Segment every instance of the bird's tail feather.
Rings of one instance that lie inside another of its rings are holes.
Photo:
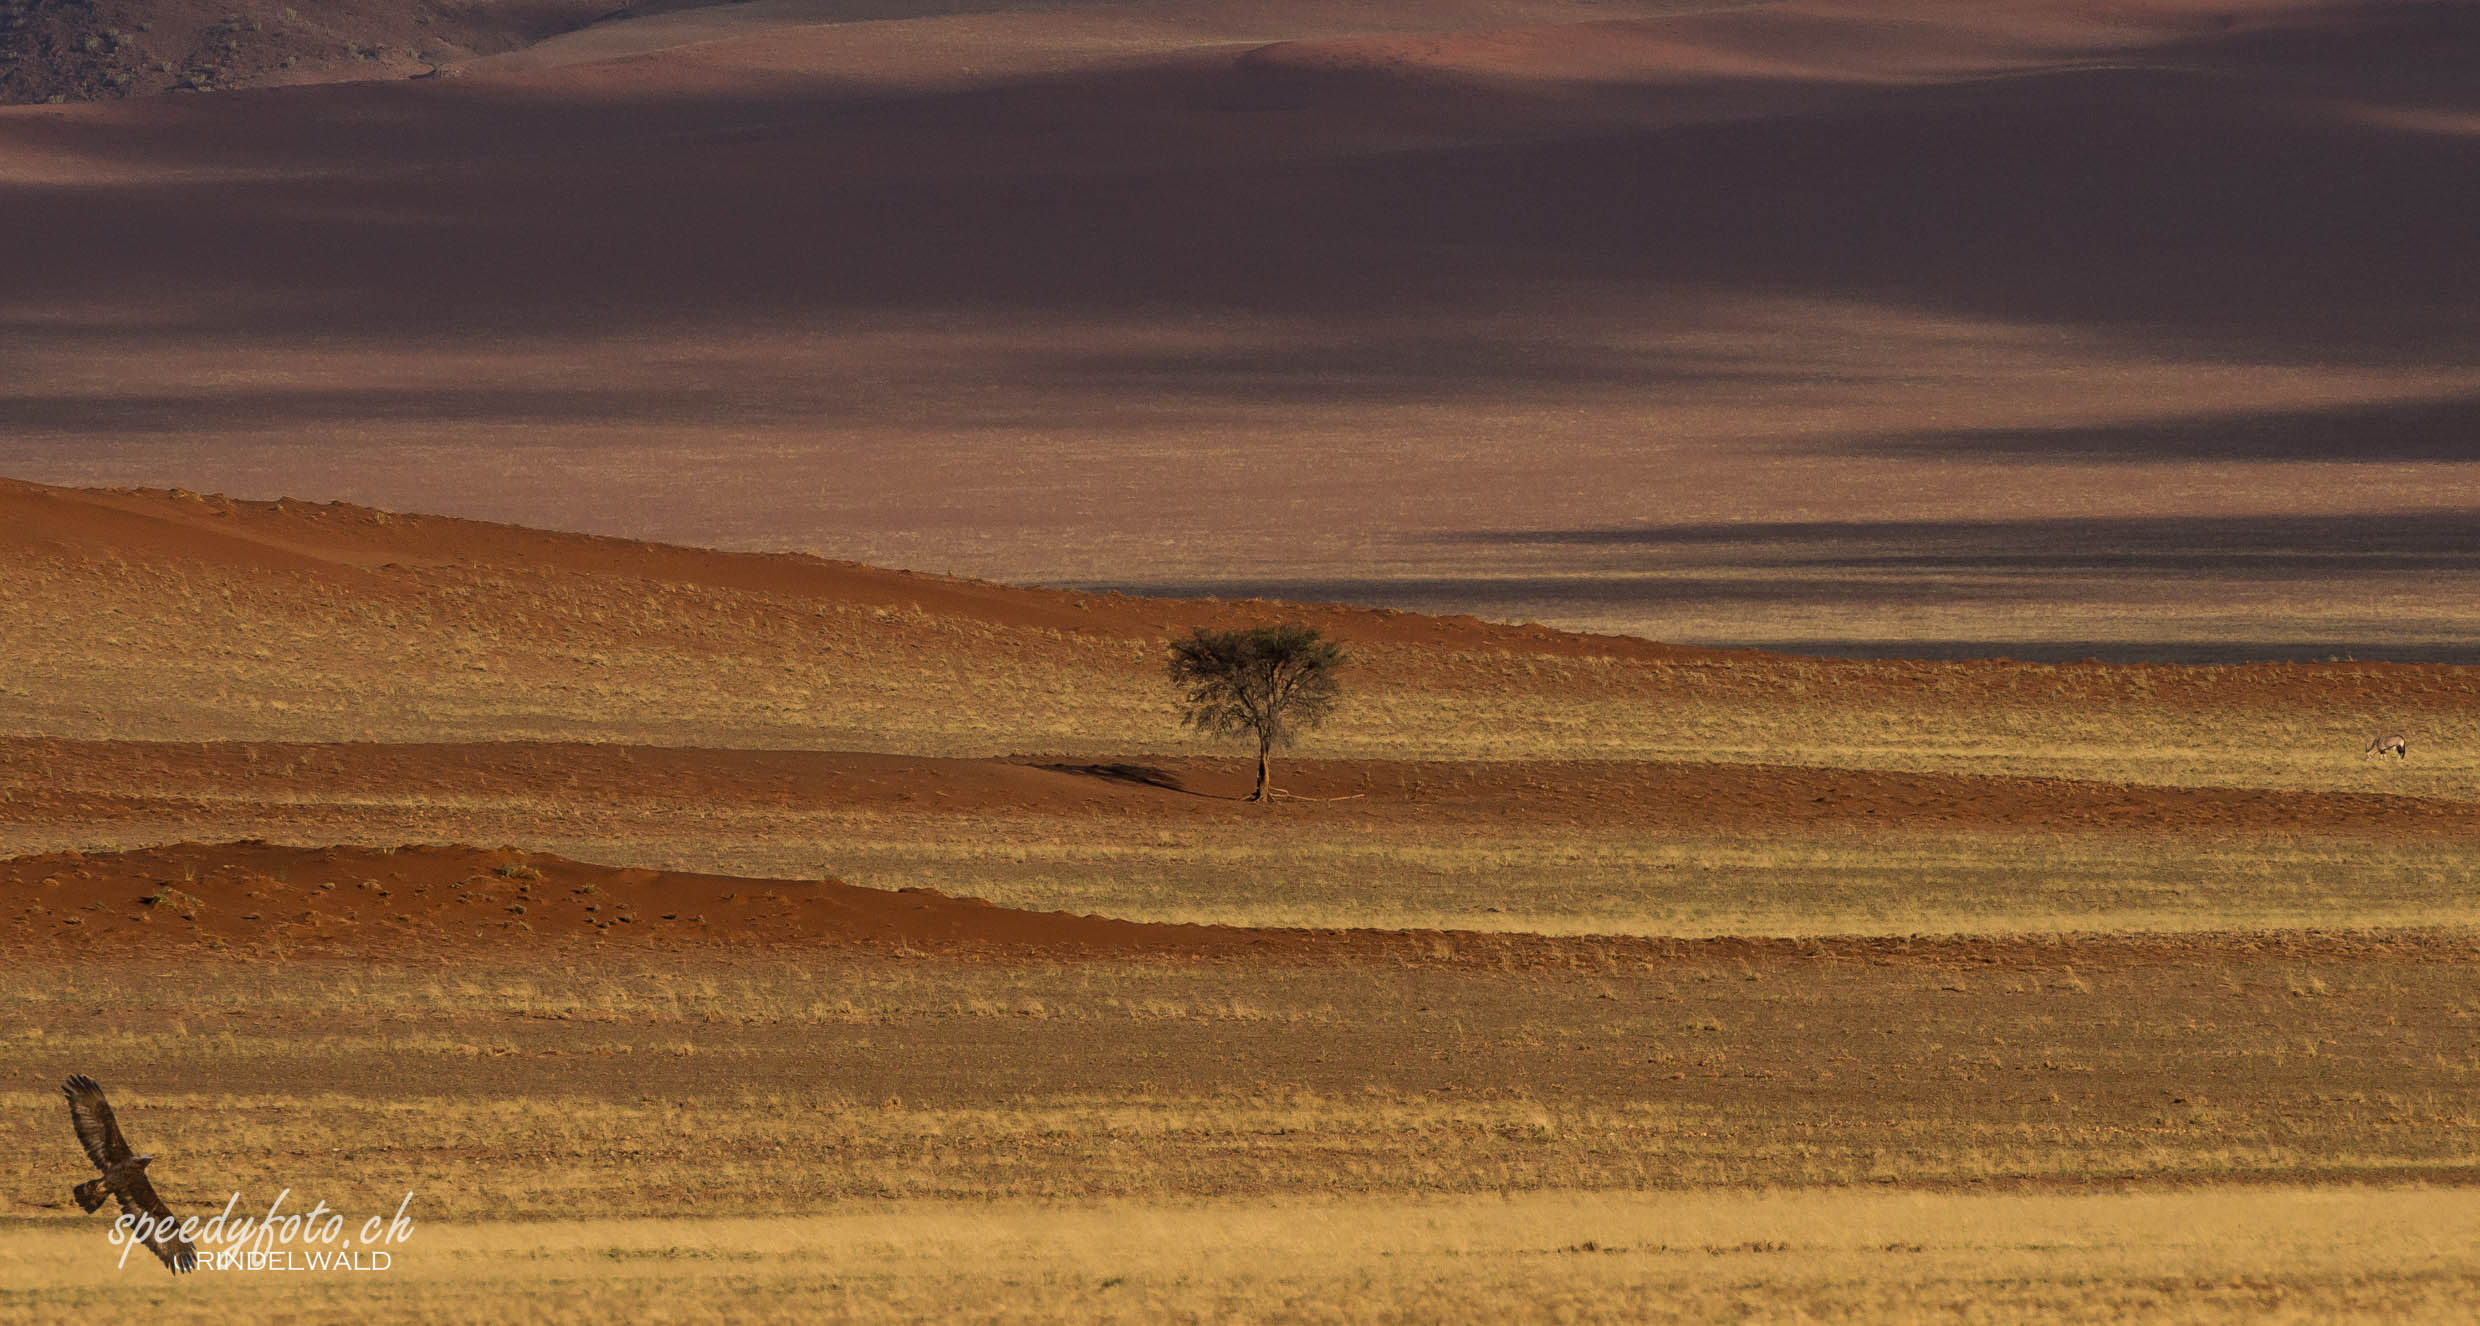
[[[81,1208],[86,1212],[91,1213],[99,1209],[105,1203],[107,1192],[104,1180],[100,1177],[81,1184],[74,1189],[74,1195]]]

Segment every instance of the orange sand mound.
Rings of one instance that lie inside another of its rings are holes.
[[[1262,622],[1279,617],[1305,621],[1342,639],[1463,649],[1632,658],[1720,657],[1719,652],[1617,637],[1351,607],[1244,600],[1157,599],[1015,587],[946,576],[923,575],[795,554],[734,553],[434,516],[393,514],[341,503],[253,502],[175,490],[71,490],[0,478],[0,559],[11,555],[201,563],[253,571],[309,573],[332,578],[345,592],[390,593],[389,571],[408,566],[489,566],[749,591],[791,598],[917,610],[1000,625],[1118,636],[1153,637],[1188,627]]]
[[[1246,760],[1146,756],[1119,762],[1046,758],[949,759],[853,752],[756,751],[570,744],[164,743],[0,739],[0,802],[16,824],[85,824],[209,814],[231,817],[259,797],[272,815],[349,817],[355,808],[434,794],[596,807],[694,805],[713,811],[868,811],[907,817],[1044,816],[1109,819],[1130,827],[1210,821],[1483,829],[1511,822],[1569,825],[1580,831],[1787,834],[1845,830],[2224,834],[2480,841],[2480,805],[2431,797],[2237,788],[2147,786],[2070,780],[1724,763],[1640,761],[1418,761],[1302,759],[1280,761],[1278,786],[1302,800],[1263,808],[1241,802],[1254,780]]]
[[[604,937],[653,943],[917,945],[1108,946],[1167,947],[1186,927],[1143,927],[1096,917],[1018,913],[925,890],[891,893],[827,881],[758,880],[597,866],[513,850],[444,846],[300,848],[245,842],[220,845],[181,844],[113,855],[52,854],[0,862],[0,892],[14,916],[12,947],[65,946],[95,950],[183,943],[383,956],[474,945],[568,943]]]
[[[1609,970],[1610,964],[1770,960],[1886,963],[2060,965],[2082,962],[2188,962],[2214,950],[2309,961],[2343,954],[2468,962],[2480,949],[2468,935],[2298,932],[2139,936],[1671,940],[1432,931],[1320,930],[1133,923],[1098,916],[1025,912],[927,890],[879,891],[828,880],[765,880],[593,865],[517,850],[450,846],[296,848],[248,841],[228,844],[185,843],[115,854],[59,853],[0,861],[0,952],[49,955],[201,954],[437,959],[534,947],[801,947],[895,954],[1029,958],[1168,957]]]

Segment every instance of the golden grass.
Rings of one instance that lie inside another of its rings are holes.
[[[0,1047],[26,1080],[0,1096],[1,1218],[73,1219],[64,1191],[79,1166],[51,1082],[81,1070],[106,1082],[139,1144],[164,1155],[154,1179],[184,1209],[287,1186],[358,1208],[419,1188],[432,1215],[449,1219],[802,1214],[865,1198],[1142,1198],[1893,1184],[2081,1186],[2224,1180],[2468,1181],[2480,1113],[2480,1063],[2469,1037],[2480,1008],[2456,964],[2371,956],[2309,961],[2224,943],[2107,961],[2064,946],[2032,965],[1932,962],[1615,960],[1562,971],[1115,962],[984,967],[959,962],[675,959],[436,967],[331,963],[31,964],[4,978],[21,1022]]]
[[[22,1082],[0,1095],[0,1322],[144,1313],[177,1322],[366,1316],[469,1320],[1567,1320],[1644,1318],[2334,1320],[2466,1315],[2480,1298],[2470,1140],[2480,1134],[2479,1007],[2462,966],[2364,948],[2319,958],[2202,939],[2132,958],[2066,945],[1992,964],[1962,946],[1942,960],[1616,959],[1554,971],[1257,963],[810,960],[722,955],[411,964],[208,960],[22,964],[0,975],[15,1022],[0,1045]],[[76,1070],[101,1077],[175,1210],[208,1215],[233,1191],[261,1204],[283,1187],[359,1219],[414,1193],[418,1232],[388,1272],[167,1277],[150,1265],[113,1273],[102,1223],[67,1202],[82,1165],[49,1082]]]
[[[1844,833],[1766,838],[1510,829],[1485,835],[1406,831],[1220,828],[1149,833],[1121,843],[1077,835],[1051,823],[999,818],[817,826],[780,816],[738,838],[725,831],[542,841],[543,849],[587,859],[770,876],[836,873],[880,887],[928,886],[1025,908],[1180,922],[1292,926],[1469,929],[1563,934],[1764,935],[2215,931],[2219,929],[2461,927],[2473,924],[2466,885],[2477,856],[2469,844],[2242,838],[2170,841],[2101,835],[1974,833]]]
[[[2021,1196],[1844,1192],[1633,1194],[1547,1192],[1506,1197],[1140,1202],[859,1203],[802,1217],[419,1224],[385,1271],[354,1275],[234,1272],[175,1282],[151,1265],[115,1270],[95,1229],[19,1228],[0,1245],[0,1321],[48,1321],[107,1314],[202,1322],[358,1315],[473,1321],[1156,1321],[1645,1320],[1869,1321],[2007,1320],[2217,1322],[2395,1321],[2465,1317],[2480,1300],[2480,1193],[2409,1188],[2279,1189]]]
[[[46,624],[17,638],[10,675],[0,679],[0,730],[29,735],[166,740],[591,740],[681,745],[1112,757],[1202,748],[1180,732],[1155,642],[1007,628],[902,609],[867,609],[654,582],[450,568],[390,572],[382,592],[342,592],[315,578],[109,562],[24,565],[0,583],[0,615]],[[2241,686],[2220,670],[2029,666],[2009,673],[1958,665],[1808,661],[1634,662],[1364,646],[1336,722],[1311,740],[1318,754],[1430,759],[1674,758],[2041,775],[2155,783],[2380,790],[2480,799],[2480,670],[2266,669]],[[2358,750],[2376,727],[2408,729],[2415,753],[2408,765],[2361,762]]]
[[[838,877],[877,888],[928,887],[1017,907],[1170,922],[1668,935],[2150,932],[2228,929],[2462,927],[2473,924],[2467,886],[2480,850],[2463,842],[2241,834],[2171,838],[2105,833],[1823,829],[1763,836],[1650,832],[1513,820],[1491,830],[1323,822],[1314,812],[1158,824],[1019,813],[791,811],[667,803],[585,804],[548,787],[531,796],[464,797],[428,790],[350,798],[195,795],[185,809],[66,824],[0,825],[0,855],[259,838],[310,845],[431,841],[507,843],[599,863],[776,878]]]
[[[706,955],[413,964],[27,963],[0,974],[15,1085],[0,1094],[0,1321],[147,1311],[171,1321],[387,1315],[459,1320],[1583,1318],[2336,1320],[2470,1315],[2476,1298],[2472,1139],[2480,1134],[2479,1004],[2461,967],[2382,953],[2305,961],[2202,938],[2140,959],[2082,960],[2072,944],[2024,961],[1595,962],[1549,971],[1110,961],[1009,964]],[[931,886],[1020,905],[1164,919],[1692,934],[2466,926],[2467,844],[2255,835],[2202,839],[1962,832],[1665,835],[1536,819],[1489,830],[1212,821],[1166,829],[1024,814],[774,812],[409,787],[351,801],[213,790],[123,819],[0,823],[0,852],[216,837],[511,842],[605,862]],[[644,583],[427,569],[359,598],[311,580],[100,562],[31,568],[0,581],[0,617],[36,621],[0,682],[0,731],[141,739],[594,740],[1113,758],[1184,749],[1151,644]],[[1648,757],[2480,796],[2480,673],[2329,670],[2276,695],[2203,671],[1807,663],[1634,663],[1370,647],[1319,753],[1426,759]],[[344,1282],[300,1276],[172,1281],[152,1267],[105,1273],[100,1223],[66,1206],[79,1167],[49,1083],[77,1070],[103,1078],[177,1208],[289,1187],[361,1213],[416,1191],[425,1232],[398,1270]],[[2410,764],[2362,764],[2358,744],[2378,725],[2413,731]]]

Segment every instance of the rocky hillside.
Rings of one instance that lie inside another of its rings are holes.
[[[305,0],[294,6],[274,0],[0,0],[0,103],[18,104],[91,100],[177,91],[198,92],[300,83],[410,77],[469,58],[512,50],[592,22],[625,7],[616,0]]]

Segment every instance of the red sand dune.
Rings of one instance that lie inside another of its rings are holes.
[[[105,491],[65,489],[0,478],[0,556],[68,557],[320,575],[355,593],[392,593],[386,571],[405,566],[468,566],[731,589],[864,606],[907,608],[1001,625],[1152,639],[1183,627],[1261,622],[1272,614],[1305,621],[1346,640],[1446,648],[1645,659],[1723,658],[1719,652],[1619,637],[1340,606],[1083,594],[889,570],[797,554],[749,554],[549,531],[444,517],[390,513],[338,503],[252,502],[174,490]]]
[[[998,626],[1150,640],[1196,626],[1227,627],[1284,619],[1302,620],[1345,642],[1461,653],[1527,654],[1687,665],[1696,684],[1744,690],[1785,684],[1824,688],[1849,701],[1914,697],[1922,687],[1962,682],[1994,703],[2090,705],[2119,703],[2138,684],[2148,703],[2208,709],[2233,706],[2422,711],[2465,704],[2472,686],[2469,668],[2431,663],[2269,663],[2202,668],[2085,662],[2023,666],[2001,660],[1853,664],[1485,621],[1477,618],[1262,599],[1184,599],[1061,591],[898,571],[798,554],[741,553],[291,500],[252,502],[174,490],[70,490],[0,478],[0,563],[142,564],[174,571],[195,566],[270,577],[309,577],[331,595],[387,598],[436,592],[415,570],[452,568],[462,575],[536,577],[540,592],[609,601],[625,612],[642,600],[641,589],[720,588],[802,601],[909,610]],[[1426,670],[1420,684],[1439,688],[1502,683],[1450,664]],[[1649,682],[1648,703],[1681,678]]]
[[[2469,961],[2476,945],[2465,935],[2294,932],[2148,936],[1667,940],[1433,931],[1318,930],[1131,923],[1094,916],[1024,912],[927,890],[877,891],[826,880],[764,880],[588,865],[542,854],[452,846],[302,848],[244,843],[173,845],[117,854],[64,853],[0,860],[0,950],[23,956],[104,956],[185,952],[423,960],[514,951],[713,947],[909,953],[1024,959],[1108,957],[1307,960],[1604,971],[1619,963],[1684,964],[1751,960],[2040,966],[2095,962],[2194,962],[2200,953],[2242,951],[2273,960],[2313,961],[2347,955],[2419,961]]]
[[[555,943],[603,936],[657,946],[685,943],[971,947],[993,943],[1021,947],[1178,947],[1172,940],[1195,927],[1147,926],[1070,915],[1015,913],[923,889],[893,893],[824,880],[759,880],[595,866],[520,851],[444,846],[299,848],[247,842],[221,845],[184,844],[109,855],[53,854],[0,862],[0,894],[13,903],[12,948],[64,945],[88,951],[200,941],[246,951],[271,947],[380,956],[473,946]]]
[[[209,814],[229,818],[257,803],[290,820],[345,825],[362,808],[429,794],[603,808],[675,806],[798,813],[852,809],[919,817],[998,815],[1100,819],[1137,827],[1206,821],[1284,822],[1287,810],[1242,804],[1255,772],[1245,760],[1149,757],[1111,764],[1037,757],[951,759],[850,752],[761,751],[525,743],[470,745],[98,742],[0,739],[0,801],[16,824],[96,824]],[[2145,786],[2067,780],[1741,764],[1610,761],[1489,762],[1286,759],[1280,780],[1323,828],[1431,826],[1449,832],[1484,831],[1515,819],[1599,831],[1806,835],[1822,830],[2022,831],[2480,840],[2480,805],[2436,798],[2367,793]]]

